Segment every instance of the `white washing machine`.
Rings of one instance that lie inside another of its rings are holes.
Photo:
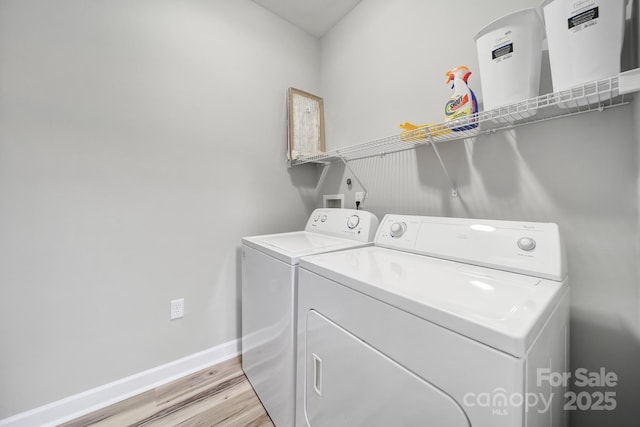
[[[315,209],[308,221],[304,231],[248,237],[242,238],[242,366],[245,373],[274,423],[279,427],[289,427],[294,425],[295,397],[295,333],[298,263],[301,256],[342,250],[370,245],[379,223],[376,216],[366,211],[346,209]]]
[[[556,224],[392,215],[385,216],[377,232],[374,246],[306,257],[299,261],[296,426],[337,426],[540,427],[566,426],[567,418],[563,409],[565,388],[549,380],[551,374],[568,372],[568,284],[561,240]]]

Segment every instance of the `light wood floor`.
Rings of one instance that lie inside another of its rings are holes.
[[[62,425],[66,427],[93,426],[215,426],[233,426],[243,427],[274,426],[243,372],[241,368],[240,358],[238,357],[138,395]]]

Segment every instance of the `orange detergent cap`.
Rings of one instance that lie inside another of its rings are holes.
[[[463,80],[466,82],[471,72],[467,66],[463,65],[462,65],[447,71],[445,74],[448,78],[447,83],[451,82],[454,78],[455,73],[459,71],[464,71],[465,73]]]

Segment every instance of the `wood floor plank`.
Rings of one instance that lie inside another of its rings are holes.
[[[209,407],[214,406],[218,406],[222,402],[226,403],[225,408],[229,408],[234,409],[232,403],[237,402],[238,399],[229,400],[224,398],[226,396],[237,398],[242,392],[250,389],[250,386],[243,377],[237,376],[211,389],[206,390],[184,401],[178,402],[173,405],[160,410],[151,416],[134,425],[152,425],[154,421],[161,420],[164,422],[176,423],[191,416],[191,414],[196,414]]]
[[[258,418],[264,411],[264,409],[250,400],[255,394],[247,382],[238,384],[229,390],[228,399],[221,400],[215,399],[205,401],[186,409],[158,420],[161,423],[155,424],[151,424],[155,427],[161,426],[163,422],[168,423],[163,425],[181,425],[188,426],[200,424],[203,425],[234,425],[232,420],[237,419],[245,412],[249,412],[252,418]]]
[[[220,424],[221,425],[228,426],[249,427],[247,426],[261,427],[274,426],[267,414],[264,410],[259,410],[258,406],[251,406],[244,411]]]
[[[273,427],[273,424],[242,370],[240,357],[238,357],[192,374],[64,424],[60,427],[116,427],[129,426],[133,427],[198,426],[238,426]]]
[[[184,401],[205,390],[213,387],[217,387],[222,383],[243,374],[238,368],[240,365],[240,358],[236,357],[220,364],[200,371],[167,384],[159,387],[155,389],[156,399],[159,406],[170,406],[180,401]]]
[[[69,427],[98,426],[120,426],[129,425],[137,421],[140,413],[154,413],[157,407],[153,389],[132,397],[97,411],[86,415],[61,425],[58,427]]]

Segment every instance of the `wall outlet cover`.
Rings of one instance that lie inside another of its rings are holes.
[[[183,298],[181,299],[171,300],[170,305],[170,320],[174,320],[176,319],[183,318],[184,316],[184,300]]]

